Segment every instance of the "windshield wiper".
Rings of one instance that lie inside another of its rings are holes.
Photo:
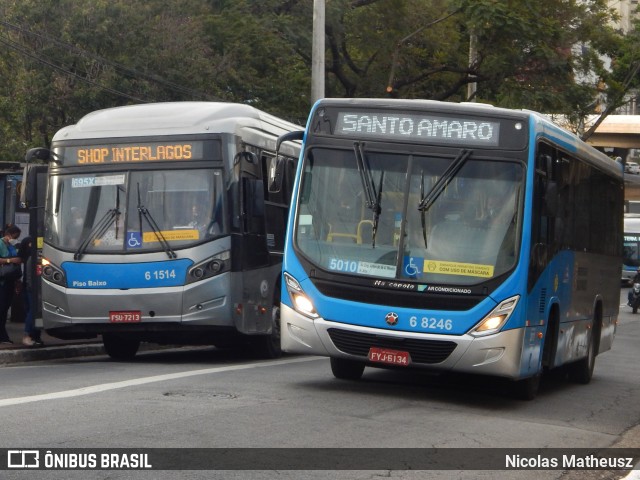
[[[375,248],[376,235],[378,227],[378,223],[381,212],[381,200],[383,180],[385,174],[384,169],[380,175],[376,199],[373,212],[374,216],[373,218],[372,235],[372,248]]]
[[[426,216],[426,209],[420,210],[422,231],[422,235],[424,240],[425,249],[429,248],[428,247],[427,240]],[[421,172],[421,177],[420,194],[421,198],[424,198],[424,169]]]
[[[88,247],[96,238],[101,238],[106,232],[114,221],[120,214],[119,208],[112,208],[107,211],[100,220],[96,223],[87,236],[82,242],[74,255],[74,260],[80,260]]]
[[[141,204],[140,186],[138,182],[137,186],[138,202],[137,208],[141,218],[144,217],[154,233],[161,244],[165,252],[171,260],[177,258],[177,256],[162,233],[159,227],[146,207]],[[140,229],[142,232],[142,222],[140,218]]]
[[[473,152],[472,150],[463,149],[449,166],[438,180],[426,195],[422,197],[421,201],[418,207],[420,211],[425,212],[429,209],[444,190],[455,177],[459,171],[464,165]]]
[[[374,249],[379,218],[381,213],[381,202],[382,188],[384,176],[384,171],[381,171],[379,182],[377,190],[376,189],[372,173],[364,151],[364,144],[359,142],[354,142],[354,151],[357,165],[365,197],[365,203],[367,207],[373,211],[372,246]]]

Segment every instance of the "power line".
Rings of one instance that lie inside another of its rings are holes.
[[[0,43],[5,45],[12,49],[41,63],[65,74],[73,77],[81,81],[83,81],[108,92],[142,103],[148,103],[148,101],[137,98],[109,87],[106,87],[85,77],[76,74],[42,58],[35,54],[28,51],[21,45],[17,44],[3,36],[0,35]]]
[[[0,24],[8,28],[13,30],[65,48],[68,51],[103,64],[110,66],[135,79],[150,81],[164,86],[176,92],[189,94],[203,99],[212,100],[216,99],[207,94],[166,80],[156,75],[151,75],[126,66],[78,47],[49,36],[40,33],[34,32],[24,27],[0,20]],[[82,78],[72,72],[68,73],[78,78]],[[56,69],[64,71],[63,67],[55,66]],[[131,98],[126,93],[124,97]]]

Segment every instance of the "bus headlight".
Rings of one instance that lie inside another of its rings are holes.
[[[50,282],[61,286],[66,287],[66,276],[63,270],[49,262],[46,258],[42,258],[42,264],[41,277]]]
[[[519,295],[516,295],[505,300],[496,307],[477,324],[469,333],[475,337],[493,334],[499,331],[507,321],[515,309],[519,300]]]
[[[206,259],[192,266],[188,271],[187,280],[187,284],[192,283],[221,274],[230,270],[231,262],[231,256],[230,251],[224,251]]]
[[[311,318],[316,318],[320,315],[318,315],[312,302],[303,290],[297,280],[289,274],[285,272],[284,277],[286,287],[293,304],[294,309],[301,314]]]

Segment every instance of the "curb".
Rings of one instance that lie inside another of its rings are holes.
[[[0,367],[12,364],[61,359],[78,357],[91,356],[107,355],[102,343],[97,343],[57,345],[40,347],[12,349],[0,350]],[[180,349],[185,345],[161,345],[143,342],[140,347],[137,353],[162,351]]]
[[[104,355],[106,353],[102,344],[82,344],[80,345],[68,345],[62,346],[40,347],[24,349],[6,350],[0,352],[0,365],[38,361],[86,356]]]

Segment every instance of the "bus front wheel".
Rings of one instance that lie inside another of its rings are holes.
[[[537,395],[539,389],[541,374],[540,373],[528,378],[514,382],[513,388],[515,397],[521,400],[529,401],[534,399]]]
[[[130,360],[134,358],[138,350],[141,340],[128,338],[124,336],[116,334],[102,334],[103,342],[106,353],[112,358],[116,360]]]
[[[332,373],[337,379],[352,380],[356,380],[360,379],[364,372],[365,364],[361,362],[354,361],[341,358],[336,358],[332,357],[330,360]]]

